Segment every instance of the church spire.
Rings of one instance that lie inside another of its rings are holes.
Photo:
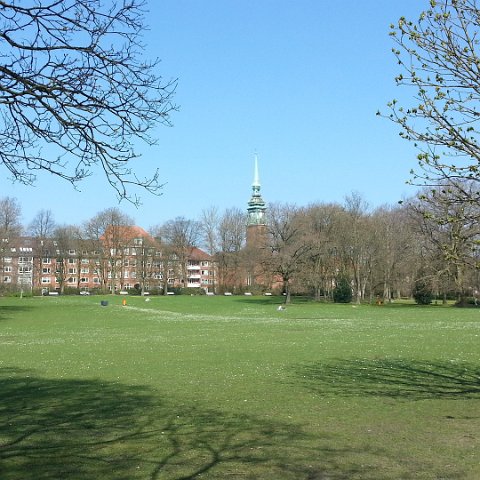
[[[260,191],[261,187],[259,178],[258,159],[257,153],[254,156],[254,177],[252,185],[252,195],[250,200],[248,203],[248,226],[261,225],[265,225],[265,212],[266,208],[265,203],[262,198]]]
[[[254,158],[255,162],[254,167],[254,178],[252,186],[254,187],[257,186],[260,188],[260,184],[258,168],[258,157],[256,153],[255,152]]]

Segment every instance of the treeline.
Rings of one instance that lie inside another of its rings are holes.
[[[475,299],[480,288],[479,265],[480,229],[479,225],[480,207],[472,190],[471,202],[459,196],[458,189],[474,189],[472,184],[450,182],[434,190],[425,190],[415,197],[395,206],[387,205],[372,210],[360,195],[355,193],[345,199],[344,203],[319,203],[303,206],[284,204],[269,204],[267,212],[267,223],[256,245],[246,245],[246,214],[236,207],[222,211],[214,207],[204,210],[200,218],[193,220],[179,217],[150,228],[148,233],[166,247],[176,247],[177,253],[187,246],[198,246],[214,256],[217,265],[214,287],[218,293],[250,291],[257,293],[276,287],[278,293],[285,293],[287,301],[292,294],[308,295],[318,299],[333,299],[336,287],[346,283],[351,286],[353,302],[381,302],[403,297],[415,297],[426,304],[433,298],[463,301],[470,297]],[[26,228],[19,223],[21,210],[17,199],[5,198],[0,201],[0,230],[2,237],[21,233],[33,236],[56,237],[69,233],[88,238],[99,238],[114,218],[126,225],[134,225],[134,220],[115,208],[102,211],[82,226],[60,226],[55,224],[52,212],[41,210]]]

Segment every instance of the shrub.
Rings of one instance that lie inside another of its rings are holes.
[[[78,295],[80,291],[79,288],[73,287],[65,287],[64,290],[64,295]]]
[[[416,303],[420,305],[428,305],[432,303],[434,296],[430,287],[425,281],[421,280],[416,280],[413,291],[413,297]]]
[[[350,303],[352,300],[352,291],[350,283],[348,279],[344,277],[342,277],[337,280],[336,285],[333,291],[333,299],[335,303]]]

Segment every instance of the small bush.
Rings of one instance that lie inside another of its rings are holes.
[[[434,297],[430,287],[422,280],[416,280],[413,292],[413,297],[415,301],[418,305],[427,305],[431,304]]]
[[[73,287],[65,287],[64,290],[64,295],[78,295],[80,291],[79,288]]]
[[[350,283],[347,278],[343,277],[337,280],[336,285],[333,291],[333,299],[335,303],[350,303],[352,300],[352,291]]]

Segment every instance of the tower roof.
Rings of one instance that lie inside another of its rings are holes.
[[[258,167],[258,157],[256,153],[254,156],[254,162],[255,160],[254,167],[254,177],[252,185],[253,187],[258,186],[260,189],[260,183]]]
[[[257,225],[265,225],[265,214],[266,206],[260,192],[261,187],[259,178],[258,159],[257,153],[254,156],[254,177],[252,185],[252,195],[247,207],[248,215],[248,226]]]

